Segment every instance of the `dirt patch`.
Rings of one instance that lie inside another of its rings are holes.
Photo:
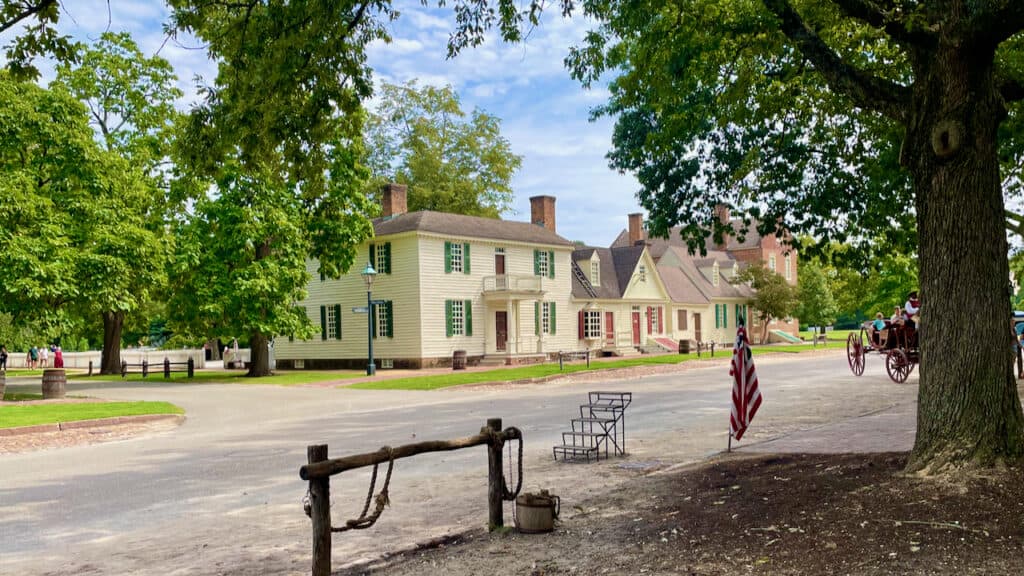
[[[139,436],[169,431],[177,428],[185,420],[183,415],[160,415],[165,417],[155,420],[148,418],[137,418],[129,422],[24,434],[0,437],[0,454],[43,450],[124,440]]]
[[[543,575],[566,574],[687,574],[691,575],[744,574],[1012,574],[1024,571],[1024,476],[1019,469],[993,471],[984,476],[932,479],[902,475],[905,454],[877,454],[742,456],[725,457],[685,470],[659,472],[640,477],[615,494],[576,503],[564,503],[559,527],[549,535],[473,532],[436,542],[433,548],[410,551],[375,564],[344,568],[335,574],[374,574],[403,575],[443,573],[449,576],[488,574]]]

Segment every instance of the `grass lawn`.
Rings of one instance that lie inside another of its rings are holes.
[[[166,402],[99,402],[95,403],[7,405],[0,407],[0,428],[5,428],[115,417],[154,414],[182,414],[185,410]]]
[[[430,390],[453,386],[489,382],[512,381],[539,378],[560,374],[650,365],[677,364],[689,361],[700,361],[710,359],[706,352],[699,360],[695,353],[682,355],[678,354],[669,354],[605,361],[593,361],[589,369],[585,362],[566,363],[561,371],[556,362],[512,368],[475,372],[452,372],[443,374],[356,383],[345,388],[388,390]],[[820,344],[816,347],[811,344],[787,346],[753,347],[753,354],[759,355],[777,352],[792,353],[843,347],[844,343],[830,342],[824,345]],[[731,355],[731,348],[716,348],[715,358],[723,358]]]
[[[5,391],[3,398],[4,401],[16,401],[39,400],[43,399],[42,393],[20,393]]]
[[[826,337],[828,341],[846,341],[849,334],[859,332],[859,328],[855,330],[834,330],[826,333]],[[798,336],[808,341],[811,341],[812,336],[810,331],[800,331]]]
[[[218,371],[196,371],[193,378],[189,379],[186,372],[172,372],[169,379],[164,379],[161,365],[143,380],[141,373],[129,373],[123,380],[137,382],[147,382],[155,384],[172,381],[177,384],[186,383],[208,384],[212,383],[235,384],[252,384],[289,386],[364,376],[364,372],[356,371],[321,372],[313,371],[281,371],[272,376],[257,378],[246,377],[243,371],[222,372]],[[85,376],[76,376],[74,380],[122,380],[121,375],[95,375],[91,377]]]

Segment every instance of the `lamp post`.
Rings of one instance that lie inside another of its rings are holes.
[[[368,362],[366,370],[367,375],[371,376],[375,375],[375,365],[373,355],[373,333],[374,311],[372,300],[372,286],[377,273],[369,262],[361,274],[365,282],[367,289],[368,341]]]

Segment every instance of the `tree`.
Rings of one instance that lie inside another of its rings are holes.
[[[500,133],[500,119],[475,109],[467,119],[458,97],[451,85],[440,88],[430,86],[418,87],[415,80],[401,86],[384,83],[380,95],[381,105],[369,118],[367,129],[368,164],[373,174],[372,190],[379,190],[386,181],[407,184],[409,211],[435,210],[496,218],[510,209],[513,199],[512,178],[521,165],[522,157],[512,153],[510,143]]]
[[[77,65],[65,64],[58,66],[58,83],[68,88],[88,109],[91,122],[107,150],[139,168],[144,177],[133,181],[131,216],[122,221],[118,238],[131,243],[128,248],[111,251],[106,257],[119,260],[116,267],[126,271],[115,289],[105,291],[89,302],[88,308],[103,318],[103,345],[100,370],[102,375],[120,373],[120,349],[125,315],[138,310],[165,284],[165,264],[168,253],[164,225],[167,217],[165,165],[172,141],[173,123],[178,115],[173,104],[182,94],[174,85],[175,77],[169,62],[159,57],[146,58],[128,34],[106,32],[93,46],[75,45]]]
[[[797,295],[795,289],[779,274],[764,267],[762,263],[756,263],[744,269],[737,277],[737,281],[748,283],[757,292],[751,303],[762,326],[761,343],[766,342],[769,323],[773,319],[789,317],[793,312],[797,303]]]
[[[1010,366],[1011,335],[1005,328],[1009,313],[1006,220],[999,159],[1002,145],[1015,143],[1002,127],[1016,125],[1024,96],[1024,3],[1001,0],[833,0],[820,3],[802,0],[677,0],[670,3],[596,0],[583,3],[583,10],[600,24],[567,59],[575,76],[588,83],[607,71],[613,73],[608,104],[597,111],[617,118],[610,161],[614,168],[636,174],[652,233],[664,233],[676,224],[692,247],[702,246],[708,233],[722,234],[713,215],[714,204],[723,203],[757,221],[760,233],[776,230],[812,234],[822,242],[883,240],[892,245],[917,246],[922,303],[920,390],[916,440],[907,470],[927,471],[1019,461],[1024,453],[1024,417]],[[467,39],[476,38],[471,21],[461,21]],[[514,10],[506,21],[531,17]]]
[[[838,310],[825,273],[820,266],[813,262],[803,262],[800,267],[800,274],[798,279],[796,315],[802,320],[811,325],[822,327],[835,321]],[[815,337],[814,341],[815,345],[817,341]]]

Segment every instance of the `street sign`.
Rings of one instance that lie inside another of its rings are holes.
[[[363,314],[368,313],[368,307],[366,306],[358,306],[352,308],[352,312],[358,314]]]

